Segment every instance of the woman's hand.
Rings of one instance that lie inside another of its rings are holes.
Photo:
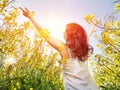
[[[31,18],[30,13],[30,11],[26,8],[24,8],[24,9],[20,7],[20,8],[22,11],[24,16],[28,18]]]
[[[93,23],[91,23],[95,26],[99,25],[101,21],[99,20],[95,20],[97,19],[93,20]]]
[[[97,19],[93,20],[93,22],[91,28],[91,30],[92,28],[91,33],[96,32],[96,30],[94,30],[94,27],[99,25],[100,24],[100,20],[95,20]]]
[[[95,28],[94,27],[98,25],[100,23],[100,19],[99,21],[97,20],[93,20],[90,30],[89,29],[87,36],[88,34],[88,41],[89,39],[92,34],[93,33],[97,31],[93,29]]]

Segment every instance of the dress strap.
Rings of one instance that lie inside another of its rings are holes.
[[[69,47],[67,50],[70,57],[71,59],[72,57]]]

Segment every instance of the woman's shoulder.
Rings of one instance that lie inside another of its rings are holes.
[[[69,49],[65,43],[64,45],[64,49],[60,51],[60,54],[62,58],[66,58],[69,59],[70,58],[70,54],[69,56],[70,52]]]

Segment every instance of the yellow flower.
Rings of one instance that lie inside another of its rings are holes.
[[[120,2],[118,5],[118,2],[115,6],[115,10],[120,10]]]
[[[62,44],[60,44],[59,49],[60,47],[60,51],[64,50],[65,48],[66,47]]]
[[[30,88],[30,90],[33,90],[33,88]]]
[[[48,40],[49,34],[49,32],[45,29],[41,30],[40,33],[41,37],[42,37],[46,40]]]
[[[63,56],[61,64],[62,63],[64,65],[66,65],[68,60],[68,58],[64,57]]]
[[[94,66],[94,62],[90,62],[90,65],[93,66]]]
[[[17,90],[15,87],[13,90]]]
[[[92,14],[89,14],[83,18],[87,21],[86,22],[90,24],[93,20],[94,19],[94,15]]]
[[[119,22],[118,21],[114,21],[113,24],[115,27],[119,26]]]
[[[24,22],[24,24],[23,24],[26,29],[30,28],[30,22]]]
[[[29,17],[34,17],[35,16],[35,12],[33,10],[31,13],[30,11]]]

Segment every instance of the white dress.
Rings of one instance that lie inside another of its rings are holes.
[[[72,57],[68,59],[67,64],[66,63],[63,67],[63,76],[64,86],[64,90],[98,90],[98,89],[90,74],[88,67],[88,61],[83,62],[81,61],[77,58],[72,58]]]

